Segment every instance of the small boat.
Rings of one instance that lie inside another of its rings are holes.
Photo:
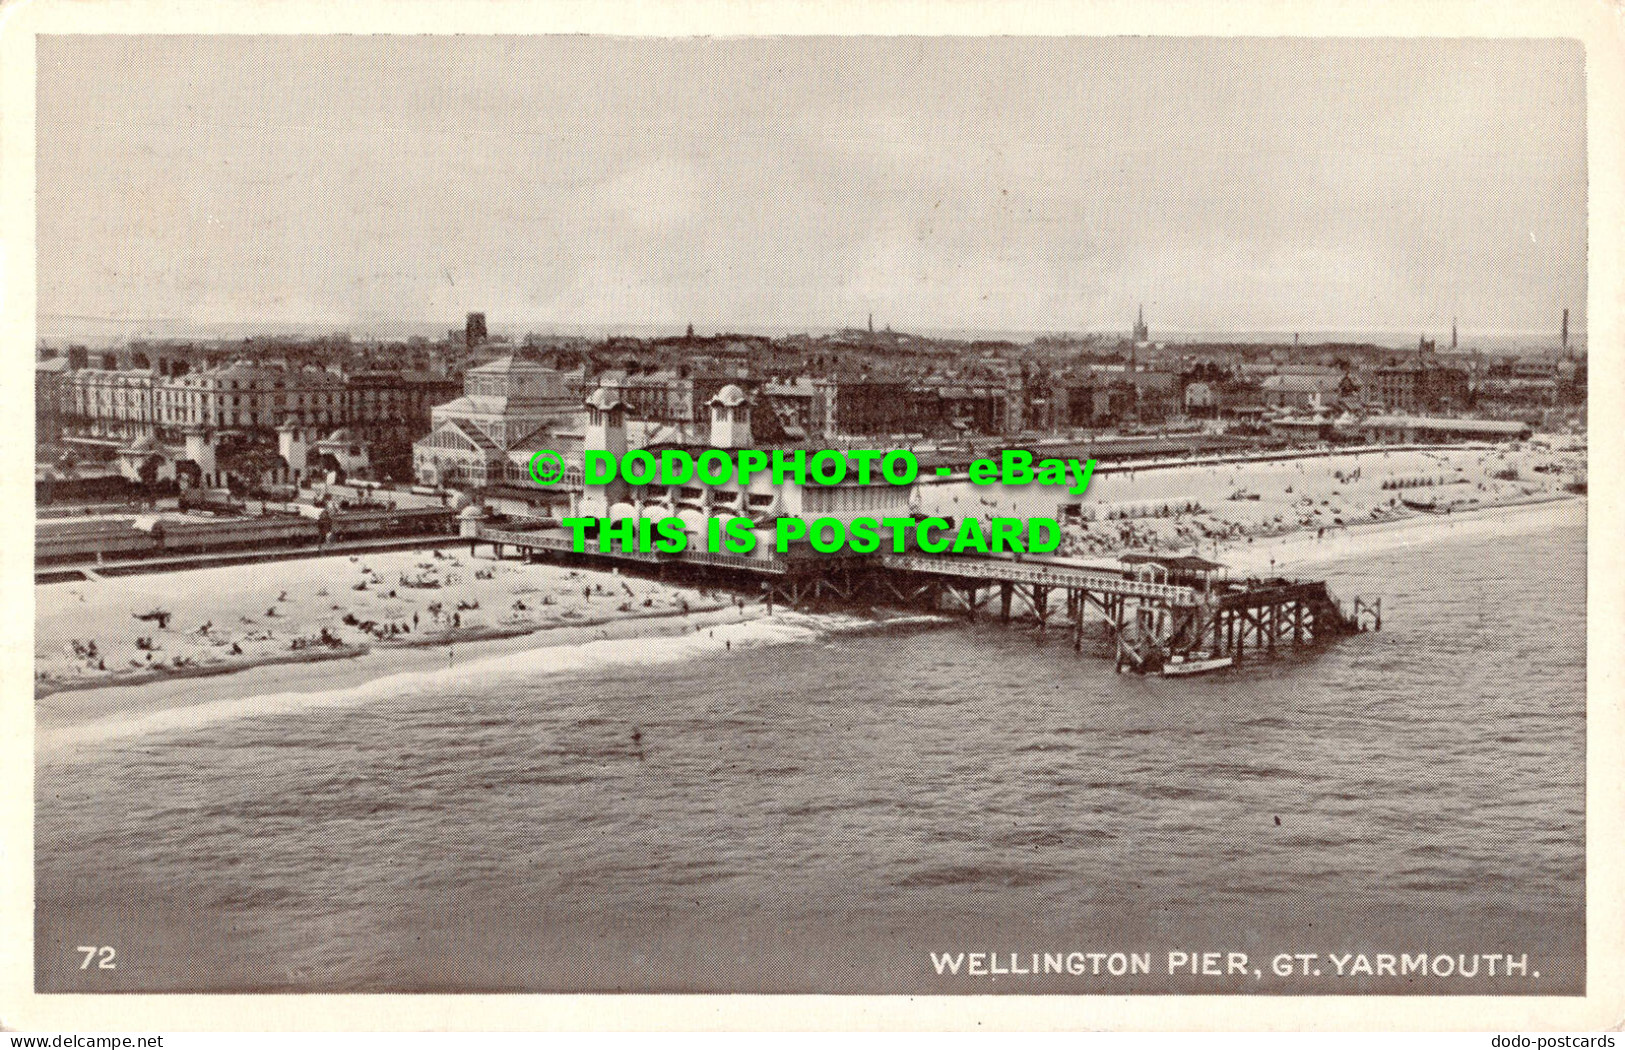
[[[1173,654],[1163,664],[1159,673],[1164,677],[1192,676],[1222,669],[1234,665],[1234,656],[1216,656],[1204,654],[1193,654],[1189,655]]]

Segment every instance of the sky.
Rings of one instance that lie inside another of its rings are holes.
[[[39,37],[37,99],[38,314],[173,326],[264,324],[361,331],[391,322],[457,325],[467,310],[485,310],[495,331],[543,330],[549,325],[695,325],[697,330],[824,329],[875,321],[904,330],[1125,331],[1142,301],[1155,331],[1443,331],[1459,316],[1463,332],[1551,331],[1566,305],[1584,329],[1586,222],[1583,46],[1572,41],[1013,38],[211,37]]]

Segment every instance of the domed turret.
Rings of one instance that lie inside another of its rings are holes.
[[[584,446],[587,450],[606,451],[618,458],[625,455],[627,448],[625,423],[628,406],[621,396],[620,388],[600,385],[586,401],[587,423],[584,435]]]
[[[459,535],[464,538],[477,539],[479,525],[487,516],[485,508],[477,504],[472,504],[464,494],[458,493],[457,502],[464,504],[457,514],[459,525]]]
[[[752,443],[749,398],[739,386],[730,383],[721,388],[709,403],[711,407],[711,424],[710,445],[720,448],[748,448]]]

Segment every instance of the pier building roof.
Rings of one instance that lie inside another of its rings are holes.
[[[481,394],[465,394],[441,405],[435,406],[436,410],[446,414],[476,415],[480,414],[501,415],[506,412],[511,400],[504,396]]]
[[[1397,415],[1367,417],[1363,425],[1368,428],[1407,428],[1419,430],[1450,431],[1465,433],[1516,435],[1528,432],[1532,428],[1526,423],[1518,421],[1452,418]]]
[[[658,456],[662,450],[677,450],[685,452],[697,459],[703,453],[713,451],[738,451],[725,449],[710,444],[686,441],[660,441],[647,444],[642,449]],[[765,451],[805,452],[809,461],[815,452],[825,451],[827,447],[824,443],[811,441],[787,441],[759,446]],[[846,456],[849,469],[846,478],[835,486],[818,485],[814,487],[825,488],[851,486],[861,486],[858,461],[854,457],[857,451],[871,451],[884,452],[890,450],[870,450],[849,449],[832,451],[841,452]],[[871,485],[882,484],[880,462],[876,459],[870,463]],[[921,465],[921,476],[925,474],[924,466],[926,453],[917,457]]]
[[[516,372],[531,372],[552,374],[555,370],[538,362],[523,359],[510,354],[469,369],[469,372],[484,375],[504,375]]]
[[[738,385],[730,383],[724,386],[710,399],[709,404],[732,407],[748,402],[748,397]]]
[[[1223,568],[1224,564],[1206,559],[1196,555],[1161,555],[1134,553],[1121,555],[1119,561],[1128,564],[1156,564],[1171,570],[1194,572],[1207,572]]]
[[[617,408],[631,408],[620,395],[619,387],[599,385],[585,403],[590,407],[603,411],[607,411]]]

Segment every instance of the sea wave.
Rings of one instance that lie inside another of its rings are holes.
[[[842,614],[806,614],[783,610],[775,615],[733,623],[703,626],[692,633],[675,636],[595,640],[574,646],[542,646],[475,659],[441,668],[386,674],[360,684],[336,689],[267,693],[131,714],[117,714],[74,725],[40,731],[36,737],[37,757],[41,762],[69,761],[83,752],[127,740],[196,729],[207,725],[247,718],[283,715],[323,708],[353,706],[442,693],[479,693],[522,685],[541,677],[627,667],[643,668],[698,659],[732,650],[813,642],[832,635],[919,628],[951,621],[937,616],[904,616],[881,619]]]

